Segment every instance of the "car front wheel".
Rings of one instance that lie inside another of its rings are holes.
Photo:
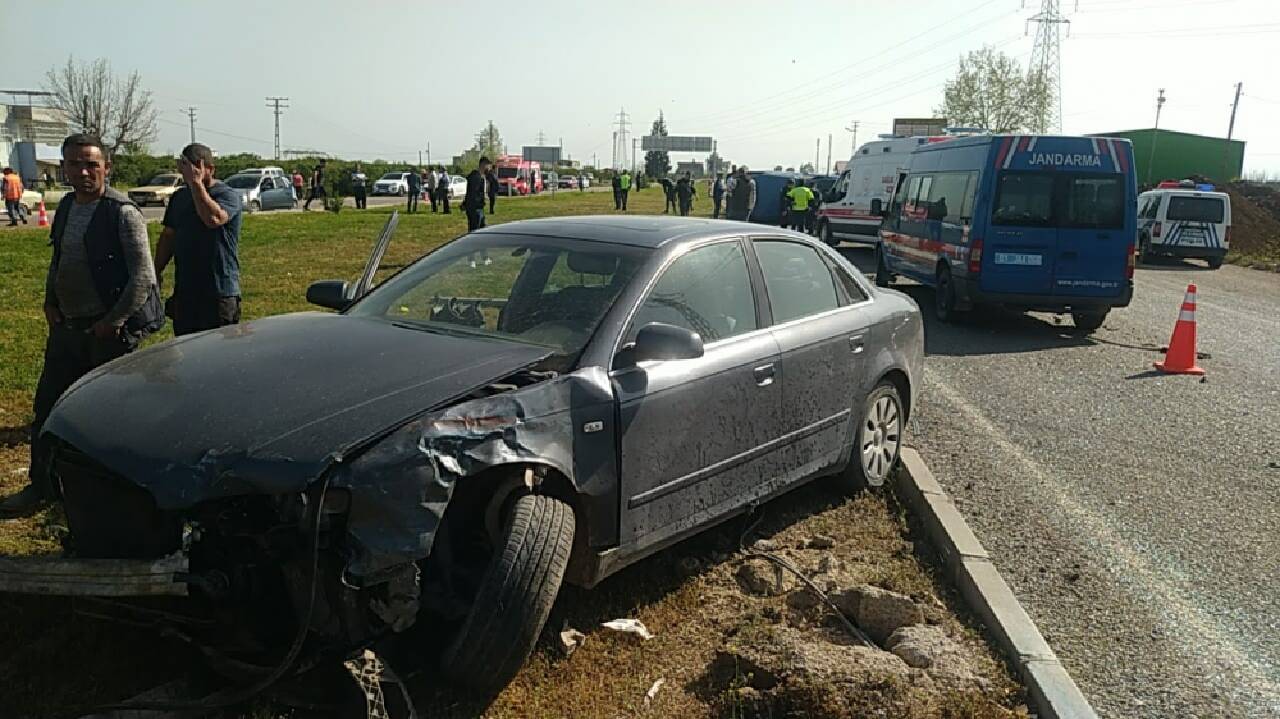
[[[876,249],[877,266],[875,277],[875,284],[880,287],[887,288],[891,286],[894,276],[888,269],[884,254],[883,245],[879,244]]]
[[[543,495],[524,495],[515,500],[507,516],[503,534],[483,577],[474,602],[454,639],[441,658],[441,669],[453,681],[482,696],[494,696],[510,682],[529,655],[549,615],[569,561],[575,529],[573,510],[562,501]]]
[[[849,464],[839,477],[839,481],[845,491],[855,493],[883,485],[896,467],[900,457],[905,419],[901,398],[895,384],[883,379],[870,393],[857,413],[859,421],[854,433],[854,442]]]

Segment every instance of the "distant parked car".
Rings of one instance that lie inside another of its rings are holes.
[[[449,195],[450,199],[455,199],[464,197],[466,192],[466,181],[465,177],[458,175],[451,175],[449,181]]]
[[[174,173],[165,173],[154,176],[142,186],[131,189],[127,194],[132,201],[140,206],[156,203],[166,207],[169,200],[175,192],[185,184],[180,174]]]
[[[567,175],[559,178],[558,186],[563,189],[576,189],[579,184],[577,176]]]
[[[237,174],[227,179],[226,184],[240,193],[244,210],[251,211],[278,209],[288,209],[295,206],[297,200],[289,179],[285,177]]]
[[[242,175],[275,176],[283,177],[287,176],[283,168],[272,166],[258,168],[249,168],[242,170],[236,174]]]
[[[385,174],[374,183],[371,194],[376,195],[387,195],[402,196],[408,193],[408,177],[410,173],[406,172],[394,172]]]

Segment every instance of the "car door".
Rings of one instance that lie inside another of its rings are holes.
[[[841,461],[852,426],[852,408],[862,401],[860,375],[869,341],[870,319],[868,295],[849,277],[840,278],[818,249],[804,242],[785,238],[756,237],[752,243],[760,268],[773,321],[771,330],[780,352],[782,439],[772,472],[789,484]]]
[[[673,259],[661,272],[635,310],[623,338],[628,343],[644,325],[657,321],[698,331],[705,344],[702,358],[646,363],[613,372],[619,415],[622,490],[621,541],[644,546],[702,525],[768,492],[771,444],[777,439],[781,396],[777,379],[778,350],[755,293],[743,241],[731,238],[692,248]]]
[[[260,201],[261,205],[264,210],[275,209],[284,206],[283,200],[275,178],[268,176],[262,179],[260,185]]]

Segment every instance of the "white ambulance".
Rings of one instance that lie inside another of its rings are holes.
[[[1138,196],[1138,262],[1145,262],[1158,255],[1203,259],[1214,269],[1220,267],[1229,248],[1231,223],[1231,208],[1229,194],[1215,191],[1212,185],[1198,184],[1191,180],[1161,182],[1157,187]]]

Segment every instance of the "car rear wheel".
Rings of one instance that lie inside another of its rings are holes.
[[[891,286],[894,276],[889,270],[885,259],[882,245],[877,245],[876,251],[877,267],[875,277],[875,284],[880,287],[887,288]]]
[[[530,653],[548,617],[569,561],[575,529],[573,510],[562,501],[543,495],[525,495],[517,498],[508,513],[503,534],[482,580],[474,602],[457,634],[441,658],[441,670],[453,681],[482,696],[494,696],[513,678]]]
[[[887,380],[882,380],[867,397],[858,414],[859,422],[855,430],[852,451],[848,466],[839,476],[839,481],[845,492],[856,493],[883,485],[899,463],[905,419],[901,398],[895,385]]]
[[[1103,324],[1108,314],[1109,310],[1104,309],[1100,311],[1074,311],[1071,313],[1075,327],[1079,330],[1085,332],[1093,332],[1100,328]]]
[[[1223,263],[1223,257],[1215,257],[1213,258],[1208,258],[1207,262],[1210,269],[1217,269],[1221,267]]]
[[[935,291],[935,315],[941,322],[952,322],[958,320],[957,301],[955,287],[950,268],[944,265],[937,272]]]

